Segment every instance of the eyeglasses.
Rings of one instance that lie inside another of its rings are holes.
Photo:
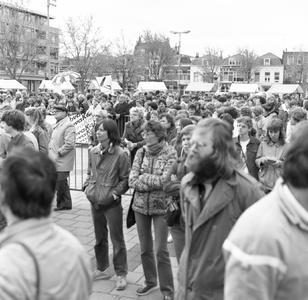
[[[151,131],[149,132],[142,132],[142,134],[141,134],[143,138],[144,138],[151,135],[155,135],[155,133]]]
[[[201,142],[196,141],[192,141],[192,143],[190,140],[189,145],[190,149],[194,147],[198,150],[200,150],[202,148],[206,147],[206,144]]]

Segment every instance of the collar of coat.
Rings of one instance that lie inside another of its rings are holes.
[[[235,171],[232,176],[228,179],[219,178],[215,186],[211,192],[201,213],[202,217],[194,225],[195,229],[202,225],[204,223],[225,207],[234,199],[235,195],[235,191],[234,186],[238,185],[238,177],[241,171]],[[190,172],[182,180],[182,185],[183,187],[182,192],[184,196],[183,201],[192,206],[197,212],[200,211],[199,185],[200,183],[197,179],[194,173]]]
[[[108,147],[104,149],[102,149],[100,144],[98,144],[98,145],[94,147],[93,152],[93,153],[103,155],[107,153],[112,154],[114,153],[115,147],[113,144],[114,143],[110,143]]]

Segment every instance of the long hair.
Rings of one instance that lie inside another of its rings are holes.
[[[267,128],[266,139],[267,144],[269,144],[271,141],[270,134],[269,136],[269,131],[279,131],[279,138],[277,143],[282,146],[285,144],[285,138],[283,122],[280,118],[276,117],[274,117],[269,123]]]
[[[219,176],[225,179],[229,179],[232,175],[237,167],[239,163],[239,159],[232,136],[232,129],[231,125],[227,122],[223,120],[214,118],[208,119],[203,119],[198,123],[197,128],[202,128],[206,132],[212,131],[213,143],[214,153],[210,156],[216,168]]]
[[[40,109],[38,108],[30,107],[32,108],[27,108],[25,114],[29,117],[30,123],[32,130],[38,131],[41,128],[47,132],[47,130],[45,126],[44,121],[43,115]]]
[[[110,143],[113,143],[113,145],[120,145],[121,141],[120,135],[119,132],[117,125],[115,121],[110,119],[103,119],[102,121],[98,123],[98,127],[96,128],[99,128],[99,126],[103,125],[105,131],[107,131],[108,137],[110,141]]]

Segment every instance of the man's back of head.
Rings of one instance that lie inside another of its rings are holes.
[[[15,148],[10,154],[3,164],[3,171],[1,181],[1,186],[3,194],[2,205],[8,206],[14,215],[21,219],[48,217],[51,210],[51,205],[55,192],[57,173],[54,165],[50,158],[41,152],[36,151],[30,148]]]

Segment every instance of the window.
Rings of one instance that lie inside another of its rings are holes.
[[[194,75],[194,82],[198,82],[199,78],[199,76],[198,72],[195,72]]]
[[[5,34],[5,22],[1,22],[0,25],[0,33],[1,35]]]
[[[50,51],[50,57],[53,59],[58,59],[58,49],[56,48],[51,48]]]
[[[303,61],[303,57],[302,56],[298,56],[297,61],[297,65],[302,65]]]
[[[28,13],[25,14],[25,19],[27,22],[31,22],[31,15]]]
[[[50,37],[51,43],[56,44],[58,43],[58,35],[54,33],[50,33]]]
[[[46,68],[47,64],[46,62],[37,62],[37,65],[38,69],[42,70]]]
[[[265,82],[270,82],[270,72],[265,72]]]
[[[288,57],[287,55],[287,65],[289,65],[293,64],[294,60],[294,56],[289,55]]]
[[[208,66],[209,64],[208,60],[207,60],[203,58],[202,61],[202,65],[204,66]]]
[[[46,53],[46,47],[44,46],[37,46],[36,49],[36,54],[41,55],[47,54]]]
[[[260,80],[260,72],[255,72],[254,76],[255,74],[254,80],[255,82],[259,82]]]
[[[280,77],[280,73],[279,72],[275,72],[274,74],[274,78],[275,82],[279,82]]]
[[[36,30],[36,34],[37,38],[42,40],[46,40],[46,31],[40,30]]]
[[[265,58],[264,61],[264,65],[270,65],[270,58]]]

